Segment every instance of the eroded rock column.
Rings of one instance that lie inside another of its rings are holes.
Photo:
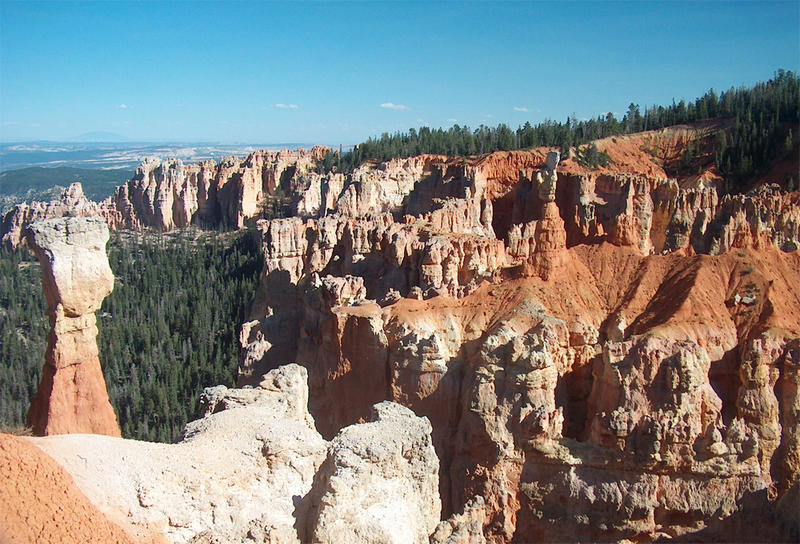
[[[32,224],[26,234],[28,242],[41,263],[43,288],[48,302],[51,326],[41,384],[27,415],[27,423],[37,435],[76,433],[90,433],[120,436],[120,431],[114,411],[110,403],[100,363],[96,337],[98,333],[95,313],[100,307],[103,300],[113,289],[114,277],[109,265],[105,249],[109,236],[108,227],[101,217],[71,217],[46,220]]]

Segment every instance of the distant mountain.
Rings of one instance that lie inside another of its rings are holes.
[[[123,135],[105,131],[93,131],[91,132],[87,132],[69,139],[69,141],[78,142],[123,142],[131,140]]]

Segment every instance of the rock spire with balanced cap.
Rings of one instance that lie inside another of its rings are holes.
[[[27,423],[37,435],[76,433],[90,433],[120,436],[120,431],[114,411],[110,403],[100,363],[96,337],[98,333],[95,314],[104,299],[113,289],[114,277],[109,265],[105,249],[109,236],[109,231],[104,219],[97,217],[66,217],[32,223],[27,232],[27,241],[41,263],[43,287],[48,302],[51,327],[41,383],[27,415]]]

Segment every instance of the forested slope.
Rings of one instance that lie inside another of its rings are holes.
[[[794,157],[795,167],[781,179],[770,180],[782,184],[791,191],[798,187],[798,175],[796,153],[800,120],[800,79],[795,72],[780,70],[769,81],[749,87],[732,88],[720,93],[712,89],[694,101],[681,100],[668,105],[644,106],[632,103],[620,121],[611,112],[588,120],[579,121],[573,116],[563,122],[550,120],[534,125],[528,122],[514,130],[504,124],[491,127],[482,125],[474,130],[466,126],[455,125],[448,129],[432,129],[427,127],[371,138],[346,152],[329,152],[318,167],[322,171],[338,170],[349,172],[359,165],[371,160],[384,161],[392,158],[413,156],[425,153],[464,156],[542,146],[560,147],[562,151],[605,137],[658,129],[681,124],[716,119],[728,121],[723,130],[707,133],[708,142],[701,142],[713,147],[713,154],[718,172],[727,179],[729,192],[742,192],[748,190],[753,180],[767,172],[774,162]]]
[[[172,441],[179,437],[185,423],[195,415],[198,395],[204,387],[215,384],[233,385],[239,358],[237,330],[256,285],[262,264],[257,242],[250,231],[231,234],[206,233],[190,230],[167,236],[113,233],[108,249],[110,263],[116,277],[114,291],[104,302],[98,317],[100,355],[110,397],[125,437],[154,441]],[[22,427],[30,400],[38,388],[45,350],[48,325],[39,265],[29,252],[22,250],[16,253],[0,252],[0,360],[0,426]]]

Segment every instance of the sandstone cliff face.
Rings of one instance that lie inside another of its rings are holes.
[[[324,148],[314,148],[310,153],[303,150],[271,152],[263,150],[252,153],[240,161],[234,157],[225,158],[218,163],[207,161],[194,165],[185,165],[179,160],[171,159],[165,160],[147,159],[140,165],[132,179],[118,189],[104,205],[118,212],[116,222],[110,226],[138,229],[151,228],[159,230],[170,230],[194,224],[207,225],[223,225],[238,228],[260,213],[265,199],[285,193],[295,193],[305,182],[307,191],[313,191],[311,169],[324,152]],[[314,208],[307,200],[304,205],[318,212],[319,204]]]
[[[206,416],[187,425],[183,440],[177,444],[159,444],[97,436],[60,436],[29,439],[63,466],[90,500],[112,520],[119,519],[162,535],[175,543],[232,542],[426,542],[439,520],[438,461],[431,445],[430,424],[407,409],[389,402],[375,406],[373,422],[346,427],[332,442],[326,443],[316,430],[308,408],[307,370],[291,363],[267,373],[256,387],[244,389],[208,388],[201,398]]]
[[[27,423],[39,435],[71,433],[93,433],[121,436],[113,409],[110,404],[100,363],[96,341],[97,332],[95,312],[99,309],[103,299],[112,292],[114,278],[104,249],[110,234],[102,218],[61,218],[36,222],[29,227],[27,239],[42,265],[43,286],[48,303],[51,328],[41,384],[28,412]]]
[[[192,225],[239,228],[260,215],[273,199],[292,212],[304,216],[316,216],[334,208],[344,182],[342,175],[322,176],[312,171],[326,148],[316,147],[309,151],[257,151],[240,160],[234,157],[188,165],[177,159],[144,159],[129,182],[118,187],[112,196],[98,204],[84,198],[80,183],[72,183],[59,200],[48,203],[38,202],[19,205],[5,213],[0,222],[0,239],[5,247],[14,249],[23,241],[22,230],[33,221],[67,215],[104,217],[110,228],[171,230]]]
[[[266,272],[242,340],[244,355],[239,382],[251,383],[283,358],[293,358],[309,369],[310,406],[323,437],[368,415],[371,405],[388,398],[430,418],[441,468],[439,486],[445,518],[433,536],[435,542],[532,541],[755,537],[748,523],[784,501],[798,472],[794,347],[800,334],[797,198],[766,186],[749,195],[719,198],[713,181],[668,179],[656,168],[613,172],[590,172],[540,152],[496,154],[471,164],[428,157],[414,185],[398,177],[379,190],[365,183],[345,185],[345,195],[326,216],[260,221]],[[775,538],[789,538],[776,525],[766,529]],[[382,176],[395,166],[383,165],[374,175]]]

